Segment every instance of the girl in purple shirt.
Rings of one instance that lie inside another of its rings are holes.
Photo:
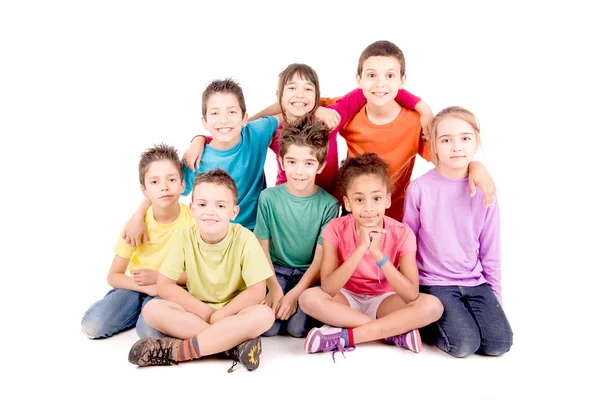
[[[500,355],[508,351],[512,344],[512,330],[503,310],[500,279],[500,238],[498,205],[496,201],[488,207],[484,206],[483,196],[480,190],[471,198],[468,177],[468,165],[472,160],[480,142],[480,130],[476,117],[466,109],[459,107],[449,107],[439,112],[434,119],[430,143],[432,160],[436,167],[409,184],[406,192],[403,221],[413,230],[417,239],[417,263],[419,271],[420,292],[437,296],[444,306],[444,313],[438,321],[421,330],[423,340],[435,344],[444,351],[456,357],[464,357],[474,353],[489,355]]]

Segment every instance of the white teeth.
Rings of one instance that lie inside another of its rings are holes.
[[[225,133],[231,131],[231,128],[218,128],[217,130],[220,132]]]
[[[306,105],[306,103],[296,102],[292,103],[293,106],[298,107],[305,107]]]

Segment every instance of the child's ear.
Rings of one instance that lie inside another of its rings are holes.
[[[180,192],[182,195],[185,190],[185,180],[182,179],[181,192]]]
[[[205,117],[202,117],[202,124],[204,129],[207,130],[208,130],[208,125],[206,120]]]
[[[350,213],[352,212],[350,205],[350,203],[349,199],[345,196],[343,197],[344,205],[345,209]]]
[[[317,171],[317,174],[320,174],[323,170],[325,167],[327,163],[327,160],[325,160],[321,165]]]
[[[144,197],[148,198],[147,191],[145,187],[145,185],[140,185],[140,187],[141,191],[144,196]]]
[[[234,206],[232,210],[232,214],[230,220],[234,220],[238,215],[240,211],[240,207],[237,205],[235,206]]]
[[[248,122],[248,113],[246,112],[243,118],[242,123],[242,127],[246,126]]]
[[[361,87],[361,79],[359,74],[356,74],[356,82],[358,87]]]
[[[386,198],[386,207],[385,207],[386,209],[390,208],[391,204],[391,193],[387,193]]]
[[[405,84],[406,78],[407,77],[406,74],[401,77],[401,82],[400,89],[402,89],[403,88]]]

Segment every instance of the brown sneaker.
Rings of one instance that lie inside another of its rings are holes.
[[[238,362],[245,367],[248,371],[252,371],[258,368],[260,360],[260,355],[262,351],[261,340],[259,337],[246,341],[235,347],[225,352],[226,356],[233,360],[233,365],[228,369],[228,373],[231,373]]]
[[[143,367],[153,365],[175,365],[179,363],[175,361],[176,353],[176,349],[182,341],[182,340],[170,337],[166,337],[158,339],[144,339],[140,340],[134,344],[129,353],[129,362]]]

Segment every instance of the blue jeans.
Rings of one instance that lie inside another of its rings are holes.
[[[298,304],[296,312],[285,321],[276,319],[272,327],[266,332],[262,336],[268,337],[286,333],[294,337],[301,338],[305,337],[312,328],[323,324],[303,312]],[[278,282],[282,289],[284,295],[294,288],[301,279],[305,272],[298,269],[285,267],[284,266],[274,265],[275,274]]]
[[[140,338],[158,338],[166,336],[163,333],[148,325],[144,320],[141,311],[146,304],[151,300],[160,296],[152,297],[146,294],[123,289],[112,289],[107,293],[105,297],[91,306],[84,315],[82,322],[82,329],[85,334],[92,339],[106,338],[136,326],[136,331]]]
[[[425,342],[435,344],[442,350],[456,357],[464,357],[476,353],[484,355],[497,356],[509,351],[513,342],[513,333],[504,311],[487,283],[473,287],[457,286],[420,286],[420,292],[435,296],[442,302],[444,309],[442,317],[436,322],[420,329],[422,338]]]

